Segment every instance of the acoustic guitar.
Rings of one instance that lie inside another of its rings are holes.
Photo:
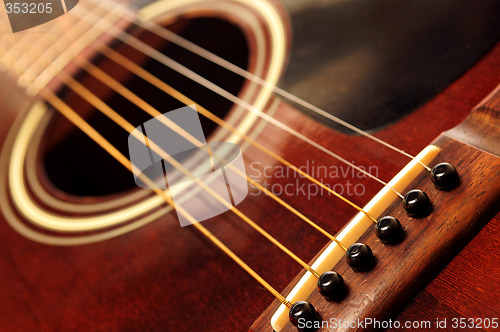
[[[229,331],[466,330],[496,330],[500,319],[500,213],[500,48],[499,1],[421,1],[277,0],[5,1],[0,10],[0,144],[0,331]],[[201,141],[169,120],[169,111],[193,109],[208,143],[227,142],[240,149],[244,167],[236,172],[229,153],[210,158],[211,172],[224,174],[230,200],[221,198],[215,187],[192,175],[202,164],[189,153],[179,162],[146,134],[145,124],[157,117],[167,129],[198,147]],[[227,211],[201,221],[191,214],[203,204],[191,191],[160,188],[151,176],[139,174],[149,189],[137,186],[129,143],[130,137],[142,142],[142,147],[186,175],[200,192]],[[236,201],[230,181],[243,181],[243,199]]]

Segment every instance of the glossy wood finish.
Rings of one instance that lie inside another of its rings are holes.
[[[0,326],[5,331],[60,330],[100,331],[119,330],[208,331],[246,331],[273,300],[267,292],[191,227],[180,228],[174,215],[169,215],[135,232],[103,243],[86,246],[66,248],[44,246],[22,238],[4,222],[0,223],[0,317]],[[437,97],[401,121],[377,133],[379,137],[415,155],[439,134],[463,121],[471,109],[498,84],[500,73],[500,47],[496,46],[484,59]],[[498,237],[498,227],[489,224],[470,244],[400,317],[401,320],[419,317],[433,319],[436,314],[451,317],[457,313],[481,316],[485,306],[460,302],[456,295],[461,291],[470,299],[480,303],[497,299],[500,293],[489,283],[500,275],[498,264],[499,254],[493,250],[491,259],[481,258],[477,264],[469,260],[483,249],[482,239],[492,235]],[[229,213],[203,223],[208,227],[277,289],[283,289],[302,269]],[[381,179],[389,180],[408,160],[360,137],[344,135],[320,125],[283,103],[277,111],[277,118],[360,165],[377,165]],[[263,195],[251,195],[241,205],[242,210],[304,259],[309,260],[326,244],[326,239]],[[337,232],[355,212],[330,196],[316,194],[309,200],[302,195],[282,196],[331,232]],[[313,159],[317,165],[341,165],[270,125],[258,139],[297,165],[304,165]],[[19,108],[27,101],[26,96],[11,93],[12,82],[2,78],[1,101],[2,140]],[[349,196],[358,204],[365,204],[381,187],[368,179],[348,178],[323,180],[332,185],[350,180],[364,185],[366,190],[363,196]],[[257,160],[264,165],[274,165],[270,159],[250,148],[245,155],[249,174],[253,175],[250,163]],[[472,266],[474,272],[486,272],[464,279],[464,284],[453,283],[461,266]],[[427,307],[434,299],[447,304],[431,311]],[[275,178],[272,183],[286,183],[291,179]],[[494,248],[498,247],[498,240],[489,240]],[[262,325],[262,331],[270,331],[269,325]]]
[[[490,318],[498,317],[499,300],[498,289],[500,282],[500,273],[498,273],[498,252],[500,248],[500,214],[497,214],[442,271],[396,318],[402,325],[406,322],[420,321],[424,320],[434,322],[438,319],[442,322],[445,318],[448,322],[447,328],[451,328],[453,318]]]
[[[500,273],[498,273],[498,253],[500,249],[500,214],[497,214],[474,238],[412,302],[396,319],[401,322],[438,318],[442,320],[447,318],[450,325],[450,318],[489,318],[498,317],[498,310],[500,306],[498,295],[498,286],[500,282]],[[474,130],[478,133],[494,132],[498,130],[498,117],[500,113],[500,106],[498,102],[499,90],[497,89],[478,107],[478,111],[470,117],[460,126],[454,129],[450,134],[456,138],[473,144],[480,145],[485,150],[498,154],[500,145],[498,141],[500,135],[492,136],[487,140],[482,139],[482,145],[475,134],[471,136],[463,135],[465,131]],[[499,174],[496,178],[497,187],[500,187],[499,181]]]
[[[372,271],[365,273],[355,273],[343,259],[332,270],[341,273],[350,290],[345,300],[339,303],[326,302],[316,290],[306,301],[314,304],[324,321],[334,318],[342,322],[354,322],[367,319],[387,320],[395,315],[405,303],[409,301],[464,245],[498,210],[500,199],[499,177],[500,173],[500,157],[455,140],[455,132],[468,136],[460,127],[445,133],[432,143],[442,149],[432,166],[444,160],[456,166],[461,176],[461,182],[458,188],[449,192],[438,191],[432,184],[428,173],[424,171],[407,189],[419,188],[428,194],[434,207],[429,217],[416,219],[408,217],[399,201],[394,202],[382,215],[391,215],[401,221],[406,235],[402,242],[391,247],[381,243],[370,228],[358,241],[370,245],[376,257],[378,263]],[[465,125],[473,121],[471,117],[476,119],[490,117],[490,122],[478,125],[496,127],[500,124],[499,109],[483,107],[472,112]],[[498,310],[491,309],[482,313],[486,317],[498,315]],[[350,326],[338,330],[330,325],[321,331],[346,330],[355,330]],[[484,137],[478,142],[481,146],[490,144],[488,137]],[[294,331],[297,329],[289,323],[283,331]],[[495,102],[488,103],[493,107],[500,101],[495,94]],[[262,330],[260,322],[253,328],[257,331]],[[267,315],[262,321],[268,324],[269,319]],[[489,253],[489,247],[484,249]],[[366,326],[370,330],[375,328]]]
[[[361,0],[350,2],[339,0],[322,0],[320,4],[314,1],[283,0],[291,18],[293,40],[289,64],[280,85],[288,91],[308,100],[314,100],[314,104],[363,129],[376,129],[402,118],[444,89],[492,47],[500,39],[500,30],[496,29],[500,8],[500,2],[488,0],[479,2],[442,0],[438,6],[431,1],[403,2],[396,0]],[[344,128],[331,122],[332,128],[346,132]]]

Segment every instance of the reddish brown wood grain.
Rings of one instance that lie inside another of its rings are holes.
[[[426,287],[397,319],[401,322],[410,322],[425,319],[435,323],[436,319],[445,320],[448,328],[456,327],[457,319],[467,319],[468,329],[487,329],[488,325],[482,322],[486,319],[491,319],[499,316],[500,304],[498,289],[500,278],[497,253],[500,248],[499,236],[500,232],[499,215],[497,214],[450,263],[437,278]],[[500,124],[500,91],[497,87],[461,125],[446,133],[454,138],[479,147],[485,151],[500,155],[499,135],[493,135],[489,136],[484,134],[498,132]],[[500,173],[492,176],[497,188],[500,188]],[[473,159],[470,163],[475,165],[477,161]],[[495,205],[497,211],[500,204]]]
[[[372,231],[368,230],[359,242],[374,243],[380,253],[378,265],[373,272],[365,274],[353,273],[343,261],[333,268],[350,281],[351,292],[341,304],[336,306],[325,302],[318,292],[314,292],[307,300],[315,305],[324,320],[335,318],[348,322],[366,318],[388,319],[401,310],[407,298],[411,297],[432,276],[445,265],[450,256],[455,254],[464,244],[490,216],[499,210],[498,191],[500,184],[498,167],[500,160],[490,153],[499,155],[498,130],[500,123],[500,90],[497,88],[471,113],[463,123],[440,136],[434,144],[444,148],[436,162],[445,159],[464,168],[464,173],[475,176],[456,190],[455,199],[438,191],[430,185],[425,173],[408,188],[420,188],[436,198],[436,205],[447,200],[444,214],[439,215],[439,209],[435,206],[434,217],[440,219],[438,225],[420,225],[420,231],[412,229],[415,220],[407,217],[398,203],[393,205],[386,214],[394,215],[405,224],[409,224],[406,231],[419,233],[416,237],[408,236],[405,240],[407,246],[398,245],[394,248],[405,255],[391,256],[388,252],[390,247],[381,245]],[[488,302],[488,310],[482,310],[485,305],[476,305],[468,302],[457,307],[475,308],[474,314],[466,316],[457,315],[454,308],[449,308],[448,320],[454,317],[475,317],[491,318],[499,315],[500,303],[498,299],[497,289],[485,280],[480,280],[479,294],[484,293],[484,287],[491,290]],[[279,304],[276,300],[251,328],[256,331],[264,330]],[[493,267],[491,278],[494,285],[500,277]],[[420,317],[435,323],[436,318],[444,318],[436,315]],[[303,271],[286,289],[286,294],[304,273]],[[438,253],[426,262],[425,258],[428,251]],[[453,201],[461,201],[462,207],[447,206]],[[457,233],[459,220],[468,220]],[[453,223],[443,226],[448,223],[454,213],[457,224]],[[290,323],[285,330],[296,330]],[[475,205],[481,209],[471,214],[474,210]],[[465,279],[463,282],[466,287],[469,279]],[[474,182],[477,187],[470,192]],[[465,297],[470,299],[475,291]],[[488,161],[477,156],[482,154]],[[484,278],[484,274],[479,273],[479,278]],[[448,231],[441,233],[444,226]],[[411,261],[418,259],[417,265]],[[415,252],[411,249],[415,243]],[[462,199],[457,197],[464,193]],[[458,287],[460,284],[449,284]],[[468,153],[474,154],[467,158]],[[470,261],[466,264],[475,264]]]
[[[99,244],[67,248],[52,247],[34,243],[18,235],[4,221],[0,224],[0,329],[5,331],[62,330],[98,331],[121,330],[206,331],[246,331],[272,301],[272,297],[259,285],[192,228],[180,228],[174,215],[169,215],[136,232]],[[496,46],[483,60],[436,98],[403,120],[376,135],[413,154],[417,153],[439,134],[461,122],[473,107],[497,85],[500,72],[500,47]],[[229,213],[203,223],[276,288],[282,290],[301,271],[300,267]],[[378,165],[381,179],[389,180],[408,161],[360,137],[343,135],[322,126],[282,103],[275,117],[360,165]],[[241,206],[243,211],[305,260],[311,260],[327,240],[265,196],[249,196]],[[432,317],[434,311],[426,308],[433,299],[455,294],[476,292],[477,303],[485,302],[499,292],[492,287],[486,288],[488,295],[478,290],[499,274],[498,264],[485,264],[489,271],[464,280],[464,284],[457,284],[447,279],[446,273],[458,275],[460,266],[469,266],[473,254],[483,252],[481,240],[470,242],[466,250],[426,289],[399,319]],[[332,232],[336,232],[356,212],[331,197],[317,195],[311,201],[299,196],[283,197]],[[258,139],[297,165],[304,165],[307,160],[314,160],[321,165],[339,165],[338,163],[269,125]],[[2,138],[26,97],[9,93],[9,83],[1,89],[1,111]],[[459,301],[455,299],[439,309],[442,317],[451,317],[457,313],[480,315],[482,306],[467,303],[458,309]],[[367,187],[363,197],[349,197],[359,204],[366,203],[381,187],[365,179],[359,181]],[[252,149],[245,156],[248,164],[254,160],[271,162]],[[480,238],[493,233],[497,235],[498,228],[487,225]],[[326,183],[335,184],[339,179],[324,179]],[[498,253],[494,252],[492,261],[498,261]],[[483,271],[483,267],[478,264],[474,271]],[[284,179],[276,179],[274,183],[285,183]]]
[[[390,215],[400,220],[404,227],[406,236],[402,242],[393,246],[384,245],[377,238],[372,228],[368,229],[358,241],[367,244],[372,248],[377,260],[376,268],[366,273],[355,273],[343,258],[332,270],[341,273],[349,288],[349,295],[340,303],[326,302],[316,290],[306,300],[314,304],[324,321],[328,322],[332,318],[350,325],[338,327],[334,324],[324,326],[321,331],[377,330],[373,325],[352,325],[348,323],[373,319],[380,321],[391,319],[448,261],[498,210],[500,195],[499,177],[500,173],[500,157],[463,143],[453,140],[454,129],[443,134],[433,144],[440,147],[441,151],[433,165],[442,160],[446,160],[456,166],[461,176],[461,185],[451,192],[442,192],[433,187],[426,172],[422,172],[407,189],[419,188],[428,194],[434,206],[432,213],[424,218],[415,219],[407,216],[399,200],[395,201],[382,215]],[[256,331],[264,330],[270,319],[270,315],[279,303],[275,303],[270,309],[252,328]],[[499,314],[500,299],[496,299],[491,304],[495,309],[484,312],[477,312],[487,316]],[[283,331],[293,331],[297,329],[289,323]],[[474,113],[482,113],[480,109]]]
[[[408,306],[396,319],[402,323],[426,320],[434,322],[438,319],[441,321],[446,319],[448,328],[452,328],[453,318],[468,318],[481,319],[498,317],[499,302],[498,289],[500,282],[500,275],[498,271],[498,260],[497,253],[500,249],[500,216],[498,213],[443,270]],[[482,325],[473,325],[478,328]]]

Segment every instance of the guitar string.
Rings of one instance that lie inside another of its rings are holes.
[[[291,303],[279,292],[266,281],[254,270],[248,265],[223,243],[217,237],[201,224],[196,222],[195,218],[180,206],[174,205],[172,198],[162,190],[158,188],[154,182],[146,176],[141,174],[141,180],[153,189],[155,193],[164,199],[166,203],[176,209],[187,219],[191,222],[193,226],[227,255],[283,304],[289,308],[291,307]],[[77,127],[81,130],[126,168],[133,173],[133,165],[126,157],[82,118],[64,102],[51,91],[47,89],[40,90],[40,95],[52,105],[57,110]]]
[[[355,126],[295,95],[285,90],[238,66],[208,50],[188,40],[153,21],[145,19],[139,15],[134,15],[140,23],[139,25],[134,19],[130,22],[155,34],[189,51],[194,54],[222,67],[223,68],[255,83],[263,87],[268,88],[277,94],[338,124],[372,140],[402,155],[414,160],[414,156],[395,146],[372,135],[366,131]],[[110,3],[115,3],[115,7],[109,4],[110,9],[122,11],[130,16],[137,12],[126,4],[110,1]],[[427,170],[431,172],[431,168],[420,161],[415,160]],[[97,3],[97,0],[91,0],[92,2]]]
[[[96,50],[119,65],[128,70],[152,85],[186,105],[196,104],[198,113],[199,113],[230,132],[235,134],[255,147],[283,164],[298,173],[343,201],[368,217],[375,223],[378,222],[373,216],[353,202],[344,197],[328,186],[313,177],[306,172],[264,146],[260,143],[230,125],[221,118],[195,102],[158,78],[142,68],[105,44],[97,40],[98,46],[94,49]]]
[[[288,307],[292,304],[288,301],[253,270],[204,227],[196,222],[194,218],[186,213],[181,207],[177,207],[177,210],[185,216],[199,230],[247,272],[253,277],[270,292],[282,303]],[[61,111],[57,106],[61,107],[61,105],[65,106],[64,102],[63,102],[49,90],[45,89],[39,93],[45,96],[48,101],[52,103],[55,108]],[[82,123],[79,124],[74,120],[80,118],[77,114],[73,112],[68,115],[69,108],[66,107],[66,112],[62,111],[63,114],[74,124],[81,129],[89,128],[88,124],[82,126]],[[152,188],[155,188],[156,193],[163,197],[167,203],[174,207],[173,202],[164,192],[155,187],[155,184],[149,181],[141,179]],[[126,158],[115,149],[118,154],[111,151],[111,155],[119,160],[121,159],[123,165],[132,171],[132,167],[130,162],[127,164]],[[103,146],[103,140],[94,140],[109,152],[110,144],[106,142]],[[320,277],[315,271],[310,268],[308,270],[317,277]],[[91,138],[99,138],[100,134],[96,135],[90,135]],[[307,265],[302,267],[307,269]]]
[[[36,60],[31,63],[22,60],[30,60],[34,58],[50,58],[54,55],[52,63],[56,63],[61,60],[67,49],[66,45],[63,41],[70,40],[75,40],[79,41],[91,31],[87,26],[88,22],[73,15],[67,15],[66,19],[55,21],[53,27],[65,32],[62,38],[58,38],[55,42],[43,45],[43,52],[39,52],[38,44],[48,37],[43,33],[43,38],[39,38],[38,34],[30,34],[28,30],[20,32],[15,35],[17,37],[15,41],[10,41],[5,38],[0,38],[0,44],[7,50],[2,56],[2,63],[3,69],[18,73],[18,84],[26,88],[28,94],[34,95],[33,90],[29,90],[28,86],[35,83],[37,79],[49,70],[49,67],[37,67],[38,63]],[[86,15],[92,14],[99,9],[103,9],[99,5],[89,11]],[[77,18],[76,24],[71,24],[68,18]],[[32,37],[36,37],[36,42],[32,42]],[[85,25],[85,30],[80,28]]]
[[[301,174],[316,184],[321,186],[325,189],[353,207],[366,215],[376,224],[377,220],[357,205],[346,199],[321,182],[313,178],[306,173],[301,170],[285,160],[273,153],[269,150],[259,144],[257,146],[257,147],[285,164]],[[333,241],[338,243],[341,247],[345,249],[345,246],[338,242],[337,239],[327,232],[322,229],[311,221],[305,218],[302,214],[298,214],[296,210],[292,210],[291,206],[284,206],[297,215],[305,221],[328,237]],[[209,117],[217,123],[235,132],[234,128],[230,127],[228,128],[226,124],[222,119],[215,117],[215,119],[212,117],[216,115],[214,115],[204,109],[203,111],[208,112],[208,114],[204,113],[204,115]],[[257,144],[259,143],[254,142],[243,134],[238,132],[237,134],[248,141],[252,144]],[[174,90],[175,95],[179,93]],[[278,201],[277,197],[273,197],[274,199]],[[164,90],[166,88],[159,86]],[[186,97],[181,95],[184,99]],[[105,47],[106,45],[101,42]],[[178,95],[176,98],[179,99]],[[269,193],[266,189],[265,191]],[[126,60],[125,58],[122,59]]]
[[[82,58],[76,63],[80,65],[85,65],[85,69],[97,78],[103,80],[109,86],[113,88],[118,92],[154,117],[161,115],[161,113],[151,107],[151,106],[127,89],[122,85],[115,81],[105,73],[94,66],[89,62]],[[337,243],[340,247],[346,251],[348,249],[332,235],[320,227],[304,215],[279,198],[271,192],[253,180],[245,174],[235,168],[234,171],[251,183],[266,193],[283,206],[326,236],[331,240]],[[163,123],[196,145],[201,145],[201,143],[182,129],[172,122],[168,123]],[[223,160],[230,168],[232,165]],[[162,118],[164,122],[169,120]],[[45,60],[42,56],[42,61]]]
[[[277,120],[234,95],[223,89],[201,76],[177,62],[154,49],[128,33],[121,31],[112,27],[112,28],[102,32],[108,33],[130,46],[159,62],[196,82],[201,85],[240,106],[296,137],[317,148],[358,171],[386,186],[396,193],[402,199],[404,199],[403,195],[390,186],[385,182],[370,173],[341,157],[325,147],[312,140],[286,125]]]
[[[271,235],[259,226],[240,210],[222,197],[206,184],[197,178],[188,170],[174,158],[169,154],[163,150],[150,139],[148,139],[149,147],[163,159],[167,161],[191,179],[227,208],[288,255],[315,276],[319,279],[319,274],[306,263],[287,248]],[[84,100],[97,109],[141,142],[146,142],[146,136],[138,131],[136,131],[134,126],[126,120],[114,110],[106,104],[98,97],[89,90],[79,83],[64,71],[59,74],[59,78],[71,89],[81,96]]]
[[[314,274],[314,271],[309,270],[310,272]],[[304,267],[307,269],[307,268],[305,265]],[[315,276],[318,277],[318,275]],[[166,156],[165,158],[167,158]],[[281,249],[283,249],[282,247]],[[298,262],[300,263],[302,262]],[[126,128],[125,127],[125,129],[126,129]],[[293,259],[293,256],[292,257]],[[302,265],[303,264],[301,264],[301,265]]]
[[[59,49],[58,45],[63,44],[64,40],[70,40],[81,36],[85,29],[80,29],[83,25],[88,23],[81,19],[78,19],[74,25],[69,19],[58,20],[55,24],[59,30],[65,31],[64,38],[58,38],[57,34],[52,35],[48,34],[56,40],[47,44],[45,39],[48,35],[44,34],[42,39],[37,35],[35,36],[26,32],[21,38],[16,41],[16,47],[9,47],[2,57],[8,59],[12,59],[12,62],[8,66],[13,71],[22,73],[18,80],[19,84],[26,85],[32,82],[43,72],[43,68],[36,68],[37,60],[31,63],[24,63],[28,66],[23,67],[22,59],[32,60],[34,50],[39,51],[41,45],[44,50],[42,53],[36,52],[40,58],[49,58],[51,54],[55,54],[60,55]],[[92,13],[96,10],[101,8],[98,6],[89,11]],[[28,39],[33,37],[37,40],[33,43]],[[27,44],[28,46],[23,48],[17,46]],[[68,17],[76,17],[73,15],[68,15]],[[52,45],[49,47],[46,45]]]
[[[158,118],[161,123],[168,127],[181,136],[195,145],[204,148],[206,147],[197,139],[167,118],[163,116],[158,110],[103,71],[89,61],[82,57],[77,57],[74,62],[79,66],[100,81],[140,108],[154,118]],[[281,205],[327,237],[336,243],[346,251],[347,249],[341,242],[332,235],[296,209],[269,190],[245,174],[226,160],[217,154],[214,154],[209,147],[206,149],[210,157],[213,169],[213,157],[217,158],[221,162],[226,165],[234,172],[244,179],[250,184],[255,186]]]
[[[39,68],[41,71],[37,73],[31,73],[31,75],[26,75],[31,67],[25,69],[18,81],[21,86],[26,86],[27,93],[33,96],[48,82],[39,83],[51,75],[53,71],[61,71],[63,67],[58,64],[63,61],[64,57],[68,52],[74,52],[74,49],[66,48],[60,39],[49,47],[46,46],[44,51],[41,55],[39,52],[33,52],[33,47],[29,47],[27,51],[23,50],[19,56],[23,55],[25,53],[34,53],[33,56],[48,57],[54,55],[51,66]],[[83,21],[89,21],[89,16],[96,17],[93,11],[104,9],[100,6],[95,6],[91,11],[87,11],[83,20],[81,17],[75,26],[68,29],[68,34],[64,34],[67,40],[70,34],[78,32],[78,36],[74,36],[76,40],[83,44],[84,40],[93,38],[91,34],[94,30],[94,28],[81,30],[77,30],[76,27],[82,25]],[[31,37],[28,29],[25,33],[21,32],[21,38],[16,42],[16,46],[25,42],[27,38]],[[19,51],[19,47],[11,47],[9,51],[3,56],[8,57],[12,51]],[[18,64],[19,58],[14,57],[14,64],[8,69],[11,69]],[[102,15],[102,19],[104,19],[110,15],[110,11]],[[53,68],[53,65],[58,65],[60,68]],[[75,17],[75,15],[67,15],[67,17]],[[64,20],[60,20],[55,24],[60,24],[59,22]],[[32,78],[31,84],[27,85]],[[111,25],[111,21],[106,22]]]
[[[143,53],[155,60],[183,75],[230,101],[238,105],[252,113],[314,147],[347,165],[361,173],[387,187],[397,194],[404,201],[404,196],[385,182],[372,174],[354,164],[318,143],[272,117],[215,84],[165,55],[128,33],[115,27],[111,26],[106,29],[100,28],[104,33],[108,34]],[[98,17],[95,21],[95,25],[100,27],[103,23]],[[79,11],[74,10],[69,13],[82,17]],[[83,6],[78,6],[85,11],[88,10]]]
[[[198,228],[206,236],[213,242],[222,250],[227,254],[258,281],[269,291],[283,303],[289,307],[291,303],[287,301],[284,297],[261,278],[247,265],[242,261],[223,244],[218,240],[205,228],[201,225],[195,223],[195,225],[199,226],[204,228]],[[158,189],[154,191],[161,196],[166,196],[165,192]],[[168,198],[170,197],[165,197],[165,200],[168,204],[173,205],[173,202]],[[263,82],[261,85],[266,84],[270,84],[255,76],[255,77],[259,79]],[[414,158],[413,156],[406,154],[402,150],[402,153],[410,157],[410,158]],[[126,159],[122,154],[121,157]],[[427,166],[423,165],[425,167],[430,170]],[[107,150],[109,154],[113,154]],[[127,165],[122,163],[123,165],[127,167]],[[280,89],[274,86],[279,91]],[[247,72],[250,76],[252,74]],[[53,97],[57,98],[54,94]],[[372,135],[366,134],[370,136]],[[115,157],[117,160],[119,159]],[[181,38],[183,37],[178,36]],[[242,68],[237,67],[240,69]],[[276,93],[280,94],[279,92]],[[53,105],[55,108],[54,104]],[[394,150],[397,151],[399,150]]]
[[[258,281],[269,291],[283,303],[289,307],[290,304],[284,297],[261,278],[247,265],[242,261],[233,253],[219,241],[206,229],[197,227],[199,230],[227,254],[249,273]],[[172,206],[173,202],[168,200],[168,197],[165,197],[165,201]],[[166,195],[163,191],[157,190],[159,191],[158,195],[164,196]],[[203,227],[202,225],[196,224],[197,225]]]
[[[83,25],[82,20],[78,20],[75,24],[71,25],[69,24],[73,23],[66,19],[58,21],[59,29],[67,29],[64,35],[65,39],[79,38],[79,34],[84,30],[79,28]],[[32,65],[23,70],[23,74],[18,81],[22,84],[28,84],[28,82],[33,81],[43,72],[43,68],[41,67],[36,70],[37,68],[32,66],[37,64],[36,60]],[[54,43],[50,43],[51,47],[47,48],[45,43],[46,50],[39,56],[45,58],[49,57],[45,53],[56,53],[58,48],[52,47]],[[32,45],[27,49],[29,50],[23,54],[31,54],[35,50],[39,50],[38,45]],[[101,8],[100,7],[96,7],[92,12],[96,12],[94,11]],[[43,38],[39,38],[40,41],[43,42]],[[60,40],[56,39],[55,44]],[[65,41],[62,39],[61,43]]]

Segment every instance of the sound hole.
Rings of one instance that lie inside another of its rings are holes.
[[[44,150],[44,163],[48,179],[58,188],[70,194],[80,196],[101,196],[121,192],[136,187],[132,174],[80,131],[70,125],[68,121],[57,114],[51,124]],[[182,19],[168,27],[184,37],[243,68],[247,68],[249,55],[248,45],[242,31],[237,27],[223,20],[212,18],[197,18],[186,20]],[[135,49],[115,42],[114,48],[140,65],[148,71],[220,117],[226,116],[232,106],[230,102],[211,92],[163,65],[146,57]],[[169,43],[155,35],[136,27],[130,27],[131,33],[171,58],[212,81],[233,94],[238,94],[244,82],[242,78],[227,71],[175,45]],[[170,96],[134,75],[130,74],[117,64],[103,57],[99,57],[93,60],[100,67],[162,113],[185,106]],[[83,98],[67,88],[63,88],[60,93],[62,98],[126,156],[129,156],[127,143],[129,134],[88,104]],[[152,117],[84,71],[76,75],[79,81],[135,126],[138,126]],[[204,132],[207,138],[215,129],[214,123],[200,115]]]

